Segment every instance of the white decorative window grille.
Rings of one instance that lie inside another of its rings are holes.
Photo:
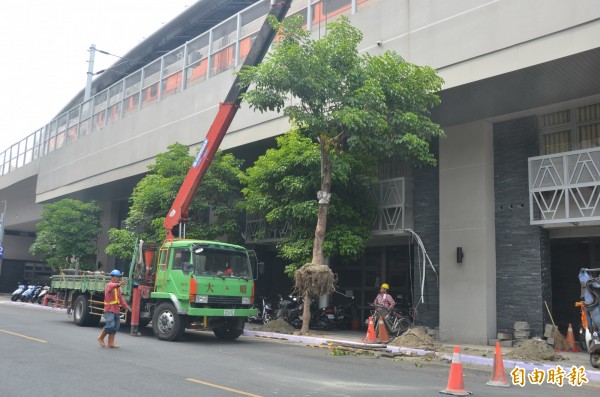
[[[588,221],[600,221],[600,148],[594,148],[536,157],[529,159],[530,217],[530,224],[545,224]]]
[[[406,201],[405,192],[405,178],[395,178],[381,181],[371,189],[371,197],[377,206],[378,211],[373,222],[373,233],[378,234],[403,233],[405,220],[405,205]]]

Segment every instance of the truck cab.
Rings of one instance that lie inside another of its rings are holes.
[[[154,332],[159,339],[168,340],[178,339],[186,328],[192,328],[213,331],[217,337],[225,339],[234,339],[243,333],[244,324],[247,317],[256,314],[256,309],[252,308],[254,301],[254,288],[252,267],[248,251],[241,246],[213,241],[177,239],[164,243],[158,250],[156,255],[148,255],[149,247],[144,248],[146,262],[152,256],[152,264],[146,263],[140,267],[140,259],[132,261],[132,276],[133,288],[142,288],[140,322],[152,320]]]

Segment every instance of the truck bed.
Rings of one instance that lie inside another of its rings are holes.
[[[51,286],[52,290],[74,290],[82,292],[94,292],[103,293],[106,285],[111,280],[111,275],[100,272],[81,272],[77,275],[71,275],[65,274],[55,275],[51,277]],[[126,277],[121,279],[128,283],[121,288],[121,290],[124,295],[128,295],[130,287]]]

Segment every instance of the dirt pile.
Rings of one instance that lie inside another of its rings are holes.
[[[506,354],[506,357],[514,359],[520,359],[534,361],[555,361],[563,359],[563,357],[556,353],[554,351],[545,341],[537,339],[530,339],[522,342],[510,352]]]
[[[258,331],[272,332],[288,334],[292,334],[295,330],[291,325],[284,320],[285,319],[280,318],[280,319],[273,320],[263,325],[253,328]]]
[[[423,327],[416,327],[407,330],[404,334],[396,338],[391,342],[387,345],[413,348],[426,350],[437,351],[442,346],[431,337],[426,331]]]

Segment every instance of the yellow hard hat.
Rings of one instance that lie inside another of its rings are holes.
[[[387,283],[383,283],[380,288],[385,288],[383,289],[389,290],[390,287],[389,286]]]

